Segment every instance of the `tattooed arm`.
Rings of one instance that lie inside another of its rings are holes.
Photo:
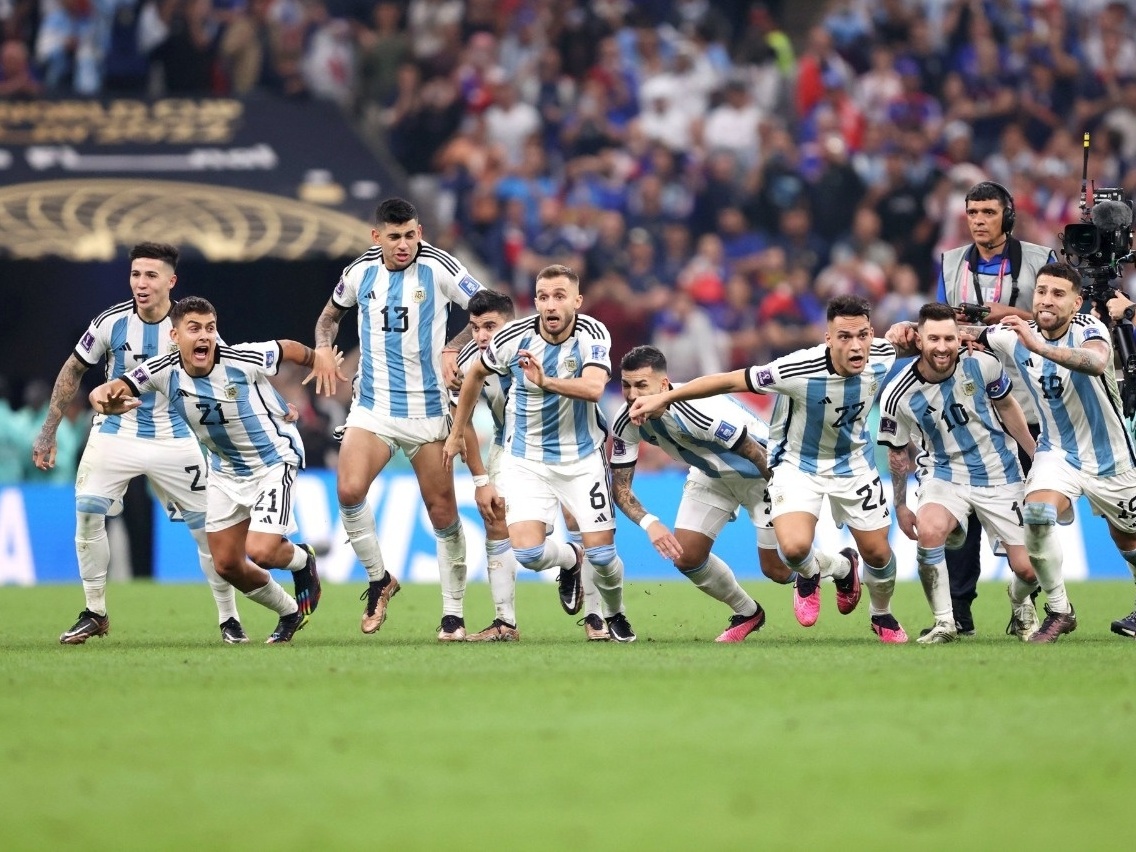
[[[768,482],[772,477],[772,473],[768,465],[768,459],[766,448],[751,436],[747,436],[735,450],[739,455],[755,464],[761,473],[762,477]]]
[[[334,349],[333,344],[338,332],[340,322],[346,311],[329,299],[317,320],[315,331],[315,349],[311,372],[304,380],[305,384],[315,378],[316,394],[325,393],[329,396],[336,394],[337,381],[349,381],[340,371],[338,367],[343,358]]]
[[[33,462],[37,468],[47,471],[54,467],[57,447],[56,440],[57,430],[66,409],[73,400],[88,366],[72,354],[64,364],[54,384],[45,420],[33,445]]]
[[[908,452],[908,447],[898,448],[889,446],[888,450],[889,466],[893,490],[893,503],[899,525],[904,534],[913,540],[917,539],[915,527],[916,515],[907,505],[907,487],[911,464]]]
[[[1001,325],[1012,330],[1024,346],[1030,351],[1073,371],[1096,376],[1102,375],[1111,364],[1112,353],[1108,343],[1099,339],[1086,340],[1080,347],[1051,346],[1021,318],[1012,316],[1005,319]]]
[[[641,526],[644,519],[653,519],[645,528],[652,544],[663,557],[672,561],[682,556],[682,547],[669,529],[656,517],[647,512],[631,489],[631,485],[635,465],[625,465],[618,467],[614,467],[612,473],[612,489],[614,502],[627,517]]]

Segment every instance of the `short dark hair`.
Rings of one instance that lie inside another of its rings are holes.
[[[1072,286],[1074,292],[1080,293],[1082,288],[1082,280],[1081,273],[1076,269],[1066,263],[1060,262],[1054,262],[1046,264],[1039,269],[1035,276],[1035,281],[1044,275],[1061,278],[1069,282]]]
[[[921,328],[925,322],[930,321],[955,320],[956,316],[955,310],[945,303],[937,302],[924,304],[920,309],[918,315],[918,324]]]
[[[511,297],[506,294],[487,289],[483,289],[476,292],[469,300],[468,311],[471,316],[480,316],[488,313],[497,312],[507,317],[515,316],[515,308]]]
[[[667,369],[667,364],[665,356],[658,348],[648,345],[640,345],[630,350],[622,357],[620,365],[621,370],[628,371],[649,368],[656,372],[665,373]]]
[[[375,214],[376,225],[390,224],[400,224],[418,220],[418,213],[414,205],[404,199],[395,197],[384,200],[377,206]]]
[[[537,281],[559,277],[566,277],[578,287],[579,285],[579,277],[570,267],[560,264],[552,264],[541,269],[536,276]]]
[[[176,269],[179,258],[179,250],[171,244],[152,242],[143,242],[135,245],[128,254],[131,261],[141,258],[159,259],[169,265],[172,269]]]
[[[827,320],[831,321],[837,317],[857,317],[861,316],[871,319],[871,306],[867,299],[856,295],[844,294],[832,298],[828,303],[826,314]]]
[[[212,316],[217,319],[217,311],[209,301],[201,297],[189,296],[178,300],[174,301],[169,315],[173,325],[177,325],[185,316],[192,313]]]

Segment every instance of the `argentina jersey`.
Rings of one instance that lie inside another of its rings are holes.
[[[755,464],[736,451],[749,436],[763,444],[768,441],[768,428],[758,417],[728,395],[672,403],[659,419],[648,419],[640,427],[631,422],[627,402],[620,408],[613,420],[611,462],[613,467],[634,465],[638,458],[639,444],[643,441],[657,446],[672,458],[715,479],[732,477],[763,478]]]
[[[492,371],[485,380],[480,397],[486,404],[490,412],[494,426],[493,443],[497,446],[504,447],[505,412],[509,387],[512,381],[511,375],[500,375]],[[471,341],[462,349],[458,359],[458,368],[464,374],[471,363],[480,356],[480,349],[475,341]],[[456,406],[458,399],[458,392],[451,392],[451,403]]]
[[[113,306],[94,319],[74,349],[74,355],[90,369],[105,357],[105,376],[107,381],[121,376],[141,363],[171,350],[173,346],[170,337],[171,323],[168,316],[157,323],[148,323],[139,316],[132,299]],[[153,439],[184,438],[191,434],[186,424],[173,410],[167,400],[151,392],[140,395],[141,406],[122,414],[108,415],[95,413],[92,429],[100,433]]]
[[[243,477],[258,475],[271,466],[284,463],[304,467],[304,450],[296,424],[284,421],[288,414],[287,404],[267,379],[278,371],[282,352],[278,342],[269,341],[231,346],[218,345],[216,362],[207,376],[195,377],[183,370],[178,352],[149,361],[120,377],[136,392],[155,391],[171,400],[174,407],[209,451],[212,469]]]
[[[446,341],[446,327],[452,302],[465,309],[471,296],[482,288],[461,263],[447,253],[421,241],[416,258],[403,270],[391,271],[385,267],[380,246],[372,248],[345,268],[332,296],[332,303],[345,310],[357,305],[361,355],[358,370],[358,399],[352,403],[385,416],[401,418],[439,417],[447,414],[448,394],[442,379],[441,353]]]
[[[1011,391],[1011,382],[998,359],[986,353],[977,352],[969,356],[962,354],[952,375],[939,382],[927,381],[920,372],[916,360],[886,385],[882,393],[878,443],[902,450],[913,440],[922,448],[917,460],[917,479],[933,478],[969,486],[996,486],[1023,481],[1015,443],[1005,432],[991,401],[1005,398]]]
[[[1011,329],[1000,325],[989,328],[983,336],[986,342],[1005,364],[1011,364],[1029,391],[1040,418],[1041,433],[1038,439],[1037,452],[1060,452],[1071,467],[1100,476],[1110,476],[1126,472],[1136,467],[1132,443],[1122,417],[1119,391],[1112,364],[1112,345],[1109,332],[1101,322],[1087,314],[1074,314],[1066,333],[1061,339],[1045,342],[1052,347],[1078,348],[1090,340],[1103,341],[1109,348],[1108,365],[1103,375],[1095,376],[1071,370],[1029,351]],[[1029,321],[1028,325],[1036,334],[1039,329],[1035,321]]]
[[[517,358],[517,351],[525,349],[541,362],[545,375],[556,378],[576,378],[588,366],[599,366],[610,374],[610,337],[605,325],[588,316],[577,313],[570,335],[560,344],[548,344],[539,333],[539,318],[535,316],[513,320],[496,333],[482,356],[483,365],[510,382],[506,408],[505,447],[507,452],[518,457],[550,464],[571,462],[590,456],[606,442],[607,426],[598,404],[547,392],[527,381]]]
[[[835,372],[827,344],[821,344],[780,358],[767,365],[750,367],[745,374],[748,387],[755,393],[777,393],[771,418],[769,462],[771,469],[784,462],[807,473],[845,477],[856,476],[876,469],[868,424],[870,410],[884,378],[895,362],[896,350],[892,344],[881,338],[874,338],[866,365],[861,375],[845,377]]]

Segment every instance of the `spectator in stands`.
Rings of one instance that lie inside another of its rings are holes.
[[[35,48],[36,61],[43,68],[45,82],[49,90],[87,95],[96,94],[102,86],[105,37],[110,24],[111,6],[86,0],[58,0],[54,5],[46,8],[38,30]]]
[[[9,39],[0,44],[0,99],[13,100],[20,100],[38,97],[43,92],[44,86],[36,77],[30,65],[28,48],[23,42],[16,39]]]
[[[664,308],[656,315],[651,344],[663,352],[668,361],[668,374],[672,380],[682,382],[714,372],[721,372],[725,363],[725,337],[715,329],[707,312],[698,306],[690,293],[684,289],[678,289]]]
[[[375,4],[372,16],[373,28],[357,27],[356,31],[359,53],[359,63],[356,93],[359,105],[364,108],[370,103],[384,108],[392,105],[398,94],[398,75],[400,67],[412,57],[412,46],[410,38],[401,25],[402,11],[400,4],[394,0],[381,0]]]

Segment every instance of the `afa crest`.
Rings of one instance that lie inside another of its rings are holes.
[[[976,383],[972,380],[968,379],[962,383],[962,389],[964,394],[968,396],[974,396],[977,392],[977,388]]]
[[[426,291],[424,287],[419,287],[413,290],[412,296],[413,302],[420,304],[425,302],[426,298]]]
[[[238,388],[233,385],[227,385],[224,389],[225,398],[230,401],[233,401],[237,399],[239,392]]]
[[[571,373],[575,373],[579,367],[579,360],[574,356],[570,356],[564,360],[563,365],[566,372]]]

